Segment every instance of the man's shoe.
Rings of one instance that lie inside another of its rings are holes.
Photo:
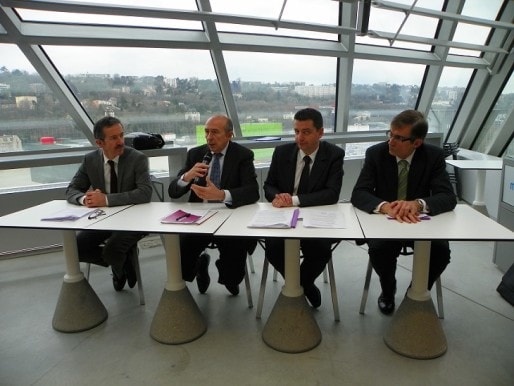
[[[210,256],[206,253],[202,253],[199,257],[198,262],[198,269],[196,277],[197,284],[199,292],[203,295],[207,290],[210,283],[210,279],[208,271],[209,264],[210,260]]]
[[[230,293],[235,296],[237,296],[239,293],[239,286],[237,285],[225,285],[225,286]]]
[[[132,261],[133,257],[132,258],[132,253],[136,253],[136,257],[134,258],[138,258],[137,255],[137,249],[136,247],[135,251],[129,251],[126,258],[124,266],[124,272],[126,276],[127,282],[130,288],[134,288],[134,287],[137,282],[137,277],[135,269]]]
[[[113,286],[116,291],[122,291],[124,287],[127,280],[127,278],[125,274],[123,272],[121,275],[117,275],[114,269],[112,269],[112,276]]]
[[[305,288],[304,289],[304,293],[306,297],[310,303],[312,307],[317,308],[321,305],[321,295],[320,291],[316,285],[312,284],[312,285]]]
[[[393,313],[395,308],[395,304],[394,297],[387,297],[383,295],[383,293],[382,292],[378,299],[378,306],[380,311],[385,315],[389,315]]]

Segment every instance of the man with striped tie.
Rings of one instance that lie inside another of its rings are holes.
[[[443,149],[423,142],[428,130],[428,124],[423,114],[414,110],[406,110],[394,117],[391,123],[387,141],[369,147],[366,152],[364,165],[352,193],[351,203],[365,212],[387,215],[400,222],[415,223],[420,221],[420,213],[434,215],[453,210],[456,205],[456,198],[446,168],[445,157]],[[380,280],[382,291],[378,299],[378,307],[383,314],[391,314],[395,308],[396,279],[395,275],[397,259],[403,246],[413,246],[413,240],[366,240],[369,247],[368,251],[371,263]],[[431,244],[430,266],[428,286],[429,290],[450,261],[449,243],[445,240],[434,240]]]

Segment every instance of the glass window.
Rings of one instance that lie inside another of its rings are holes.
[[[174,50],[151,48],[66,47],[44,47],[49,55],[84,108],[95,122],[104,115],[114,115],[121,119],[125,126],[127,132],[140,131],[158,133],[180,145],[192,146],[197,144],[197,126],[202,125],[211,114],[226,112],[210,56],[208,51],[186,50]]]
[[[414,108],[417,100],[424,71],[426,66],[421,65],[363,60],[355,60],[351,93],[348,131],[361,131],[388,130],[391,119],[401,111]],[[371,143],[354,143],[346,145],[347,156],[362,156]]]
[[[16,8],[17,11],[22,19],[26,21],[38,21],[83,24],[106,25],[125,25],[145,27],[170,28],[177,29],[192,29],[199,30],[203,29],[201,22],[184,20],[168,19],[128,16],[109,15],[80,13],[62,12],[45,11]],[[136,1],[120,0],[122,1],[108,1],[109,5],[118,5],[137,6],[140,8],[151,7],[155,7],[173,10],[198,10],[193,0],[169,3],[157,0],[145,1],[144,6],[141,6],[140,2]],[[97,3],[100,5],[105,5],[105,1],[101,0],[92,0],[87,3]],[[68,3],[83,2],[79,0],[70,0]]]
[[[312,23],[336,26],[338,25],[339,3],[332,1],[322,1],[314,2],[311,0],[289,0],[285,4],[280,21],[293,21],[307,24]],[[235,14],[236,15],[269,19],[278,20],[284,3],[283,1],[270,0],[263,0],[258,2],[234,0],[211,0],[212,10],[217,13]],[[333,34],[309,31],[294,30],[282,28],[276,28],[272,24],[268,27],[260,26],[244,25],[221,23],[217,23],[216,26],[221,31],[257,33],[271,35],[302,37],[316,39],[337,40],[338,36]]]
[[[502,93],[499,97],[488,117],[484,126],[481,130],[477,140],[473,147],[473,150],[488,154],[491,145],[498,135],[500,131],[504,129],[504,123],[510,115],[514,113],[514,72],[510,77],[510,78]],[[507,156],[510,150],[512,152],[513,147],[512,142],[507,152]]]
[[[440,80],[434,97],[430,109],[428,118],[430,122],[430,131],[435,132],[439,132],[447,134],[460,104],[468,83],[472,74],[472,69],[445,67],[442,72]]]

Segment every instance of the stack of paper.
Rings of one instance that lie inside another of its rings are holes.
[[[190,210],[188,211],[178,210],[161,219],[161,223],[168,224],[201,224],[209,218],[213,216],[217,211],[215,210]]]
[[[321,210],[318,208],[313,207],[311,208],[302,208],[303,226],[307,228],[320,228],[333,229],[346,228],[345,220],[343,214],[338,210]]]
[[[51,215],[43,217],[41,220],[44,221],[74,221],[86,216],[92,213],[97,209],[94,208],[82,207],[78,207],[65,209]]]
[[[299,209],[288,209],[278,208],[276,209],[262,209],[256,212],[256,213],[251,221],[248,225],[248,227],[253,228],[295,228],[298,220],[299,213]]]

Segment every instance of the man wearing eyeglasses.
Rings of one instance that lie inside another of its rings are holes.
[[[66,198],[69,203],[95,208],[145,203],[151,201],[152,189],[150,177],[148,158],[143,153],[124,145],[124,129],[122,123],[115,117],[104,117],[94,124],[94,133],[95,141],[99,149],[86,154],[80,167],[68,186],[66,193]],[[137,281],[135,271],[131,261],[131,254],[137,254],[137,242],[147,234],[135,232],[81,231],[77,235],[78,252],[80,261],[111,267],[113,275],[113,285],[116,291],[121,291],[127,281],[130,288],[134,287]],[[100,208],[90,215],[91,219],[101,216],[104,212]]]
[[[420,221],[420,214],[434,215],[453,210],[456,205],[456,198],[447,172],[443,149],[423,142],[428,130],[428,124],[423,114],[414,110],[405,110],[393,118],[388,134],[389,140],[372,146],[367,149],[363,167],[352,193],[351,201],[354,206],[366,212],[387,215],[398,221],[415,224]],[[370,240],[366,240],[371,263],[380,280],[382,291],[378,299],[378,306],[381,312],[387,315],[393,313],[395,306],[396,280],[395,275],[397,259],[404,246],[413,246],[413,240]],[[430,289],[450,261],[449,243],[445,240],[433,240],[431,244],[430,264],[428,285]]]

